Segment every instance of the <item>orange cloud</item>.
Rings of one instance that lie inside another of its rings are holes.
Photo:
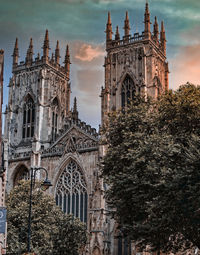
[[[83,43],[78,43],[75,45],[76,51],[75,59],[82,60],[80,61],[86,62],[90,62],[97,58],[104,56],[105,52],[102,46],[98,45],[94,45]]]
[[[178,88],[181,85],[187,83],[185,82],[190,82],[194,84],[200,84],[200,44],[195,44],[197,45],[185,46],[181,47],[179,52],[177,56],[172,59],[168,61],[172,64],[170,64],[170,69],[171,73],[170,78],[170,87],[174,89]]]

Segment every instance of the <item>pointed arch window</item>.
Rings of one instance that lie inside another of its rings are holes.
[[[129,75],[127,75],[123,82],[121,92],[121,106],[124,107],[128,105],[129,103],[130,105],[130,101],[134,99],[136,91],[136,89],[135,85],[133,81]]]
[[[32,138],[34,135],[35,116],[35,105],[33,99],[30,97],[28,97],[28,98],[25,104],[24,103],[23,112],[23,123],[22,134],[22,138]]]
[[[58,180],[56,187],[56,204],[61,207],[61,209],[65,212],[63,213],[72,214],[76,217],[80,218],[80,220],[86,223],[87,222],[88,204],[88,198],[86,182],[82,172],[80,168],[76,162],[72,160],[67,164],[67,165]]]
[[[55,141],[57,136],[58,128],[58,100],[56,97],[53,101],[52,108],[52,141]]]

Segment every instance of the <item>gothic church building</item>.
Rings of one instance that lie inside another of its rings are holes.
[[[60,52],[58,40],[56,46],[55,53],[49,56],[49,38],[48,31],[46,31],[43,47],[43,55],[33,59],[33,43],[31,38],[25,61],[19,62],[18,40],[16,39],[13,55],[13,74],[9,84],[9,100],[5,114],[5,136],[8,141],[9,152],[8,157],[8,183],[7,188],[8,192],[22,179],[29,177],[31,165],[45,167],[53,184],[49,191],[65,213],[71,213],[86,223],[89,234],[89,242],[84,254],[95,255],[131,255],[136,253],[134,245],[121,237],[117,225],[109,215],[109,210],[104,199],[104,191],[105,185],[100,177],[98,164],[100,159],[105,153],[105,147],[101,144],[99,135],[95,129],[79,119],[76,98],[73,103],[73,109],[70,111],[70,97],[71,93],[70,78],[70,57],[68,45],[66,49],[64,67],[60,63]],[[160,33],[156,18],[151,32],[150,14],[147,2],[144,17],[144,30],[141,34],[137,33],[132,34],[130,29],[128,13],[127,11],[124,23],[124,35],[120,37],[118,26],[113,39],[111,17],[109,12],[106,30],[105,84],[101,92],[101,101],[102,125],[104,125],[108,113],[126,106],[136,93],[144,93],[155,98],[161,93],[168,89],[168,64],[166,60],[166,42],[164,25],[162,21]],[[41,171],[39,178],[44,178]]]

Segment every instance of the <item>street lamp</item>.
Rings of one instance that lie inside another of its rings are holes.
[[[48,173],[46,169],[47,168],[41,167],[31,167],[31,174],[30,191],[29,208],[28,228],[28,238],[27,247],[28,253],[31,252],[31,246],[30,248],[31,240],[31,223],[32,205],[32,194],[33,188],[35,184],[36,172],[40,170],[41,170],[45,171],[46,177],[44,181],[43,181],[41,185],[43,190],[45,191],[46,190],[51,186],[52,186],[51,182],[48,179]]]

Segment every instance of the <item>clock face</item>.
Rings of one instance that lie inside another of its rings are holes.
[[[0,219],[3,218],[4,215],[2,211],[0,211]]]

